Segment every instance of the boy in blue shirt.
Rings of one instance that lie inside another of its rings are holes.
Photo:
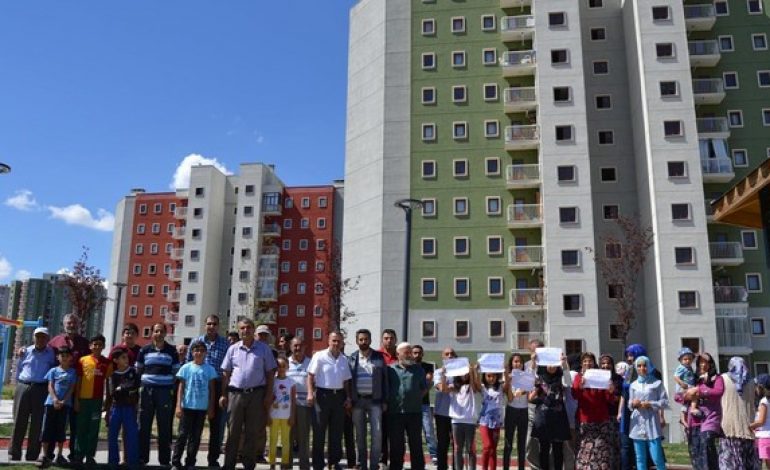
[[[76,370],[72,367],[73,359],[72,351],[67,347],[58,348],[57,357],[60,365],[49,370],[45,377],[48,382],[48,396],[45,402],[45,409],[43,421],[43,429],[41,441],[44,446],[44,454],[40,459],[40,468],[46,468],[51,465],[54,455],[54,450],[58,445],[59,460],[63,459],[62,455],[64,442],[66,438],[67,417],[72,406],[72,397],[77,379]]]
[[[199,447],[201,435],[205,421],[214,417],[215,395],[215,380],[219,377],[216,371],[211,365],[204,363],[207,350],[206,346],[203,342],[197,341],[190,346],[193,361],[183,365],[176,375],[179,380],[177,397],[176,416],[180,419],[179,434],[172,457],[172,470],[181,470],[185,468],[194,468]],[[184,468],[182,464],[182,455],[185,447],[187,447],[187,455]]]

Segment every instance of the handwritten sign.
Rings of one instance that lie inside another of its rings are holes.
[[[463,376],[470,373],[470,364],[468,358],[464,357],[458,357],[460,358],[446,359],[444,362],[445,373],[447,377],[452,377]]]
[[[611,377],[611,373],[609,370],[595,369],[587,369],[583,375],[584,383],[584,388],[595,389],[601,389],[605,390],[609,388]]]
[[[536,357],[538,366],[561,366],[562,360],[562,348],[536,348]]]
[[[478,361],[481,373],[503,373],[505,370],[504,364],[505,356],[503,353],[480,353],[478,356]]]
[[[515,390],[519,389],[525,391],[530,391],[534,389],[535,380],[536,378],[535,374],[529,371],[513,370],[511,374],[511,389]]]

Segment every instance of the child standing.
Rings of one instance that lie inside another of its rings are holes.
[[[184,468],[194,468],[199,447],[201,435],[206,418],[213,419],[215,411],[215,380],[219,377],[216,371],[211,365],[204,363],[207,350],[206,345],[200,341],[195,341],[191,346],[193,360],[184,364],[180,369],[176,376],[179,380],[177,396],[176,415],[180,420],[178,438],[175,445],[172,460],[172,470],[180,470]],[[187,450],[186,464],[183,468],[181,461],[185,446]]]
[[[481,386],[477,374],[477,367],[470,367],[470,373],[460,377],[455,377],[453,386],[449,387],[446,381],[446,371],[442,367],[441,374],[441,381],[439,385],[439,391],[450,394],[450,403],[449,414],[452,421],[452,436],[454,444],[453,454],[455,470],[464,470],[464,453],[468,455],[468,469],[476,469],[475,431],[477,422],[476,399],[475,394],[481,392]]]
[[[770,469],[770,419],[768,419],[768,407],[770,407],[770,375],[762,374],[756,378],[756,394],[760,399],[759,404],[754,422],[750,426],[755,434],[759,457]]]
[[[498,373],[483,373],[483,380],[482,394],[483,400],[479,420],[480,430],[482,441],[482,468],[485,470],[497,468],[497,448],[499,440],[500,430],[503,425],[503,407],[505,406],[504,395],[501,384],[502,376]]]
[[[119,348],[113,349],[112,358],[114,371],[108,379],[105,407],[107,411],[105,418],[109,431],[108,437],[109,449],[109,465],[111,470],[117,469],[119,461],[118,438],[122,430],[126,460],[131,470],[138,468],[139,461],[138,454],[138,441],[137,406],[139,399],[139,389],[140,379],[135,369],[129,365],[130,357],[127,349]]]
[[[64,459],[62,454],[64,441],[66,440],[66,431],[67,419],[72,403],[72,397],[77,379],[76,370],[72,367],[73,357],[71,348],[63,347],[58,349],[57,356],[60,365],[49,370],[45,377],[48,382],[48,396],[45,402],[45,409],[43,421],[43,428],[41,441],[44,446],[44,454],[40,460],[40,466],[45,469],[51,465],[54,454],[54,448],[58,446],[58,453],[57,462]]]
[[[676,383],[676,394],[679,395],[683,393],[688,389],[696,385],[696,377],[692,367],[692,363],[694,359],[694,354],[689,347],[684,347],[679,350],[678,355],[679,364],[675,370],[674,379]],[[699,417],[701,413],[698,407],[697,399],[691,401],[689,404],[690,413],[694,416]],[[680,418],[680,423],[686,427],[688,406],[683,404],[681,411]]]
[[[101,354],[105,345],[105,338],[101,335],[96,335],[89,341],[91,354],[80,358],[76,366],[78,381],[76,389],[74,407],[77,414],[77,434],[75,446],[75,456],[76,462],[82,462],[84,457],[89,468],[96,466],[95,456],[98,439],[104,393],[104,384],[111,371],[111,362]]]
[[[526,463],[526,447],[528,428],[528,392],[519,388],[513,389],[512,384],[512,375],[525,373],[523,357],[519,353],[515,353],[511,356],[507,369],[508,374],[503,386],[503,390],[507,397],[507,405],[505,409],[505,419],[504,423],[505,433],[505,439],[503,457],[503,469],[508,470],[513,446],[514,435],[516,437],[518,466],[518,470],[524,470]]]
[[[273,403],[270,410],[269,462],[270,467],[275,469],[278,440],[280,435],[281,447],[281,468],[291,468],[291,459],[290,454],[291,448],[290,431],[294,424],[296,400],[296,391],[294,381],[287,377],[288,362],[284,357],[280,357],[276,360],[277,364],[276,377],[273,383]]]

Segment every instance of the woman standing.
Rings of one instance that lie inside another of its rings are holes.
[[[728,365],[728,372],[723,374],[724,390],[721,401],[722,411],[722,419],[721,424],[723,436],[720,440],[719,465],[720,470],[760,470],[761,464],[754,443],[754,435],[750,427],[753,420],[755,408],[753,403],[754,399],[754,391],[747,366],[741,357],[736,356],[731,358]]]
[[[637,469],[647,468],[647,458],[649,454],[658,470],[665,469],[666,465],[661,442],[662,430],[658,412],[668,406],[668,398],[662,382],[653,375],[654,367],[649,358],[645,356],[638,356],[634,363],[638,378],[630,385],[628,407],[631,411],[629,436],[633,440],[636,457]]]
[[[591,352],[582,353],[580,358],[582,370],[575,378],[572,385],[572,394],[578,404],[577,416],[579,425],[579,433],[580,439],[575,466],[576,470],[609,470],[617,468],[617,456],[618,452],[615,425],[610,419],[610,406],[618,404],[614,391],[614,385],[610,382],[609,389],[591,389],[585,388],[584,375],[586,371],[597,367],[595,357]]]
[[[507,375],[504,385],[504,391],[507,397],[507,405],[505,409],[505,419],[504,423],[505,433],[505,439],[503,455],[503,470],[509,469],[514,437],[516,435],[518,464],[518,470],[524,470],[526,463],[526,450],[528,419],[528,405],[527,392],[520,389],[513,389],[511,375],[515,372],[524,374],[524,364],[522,355],[515,353],[511,356],[507,369]]]
[[[688,447],[693,470],[718,470],[719,464],[716,448],[716,439],[721,431],[721,422],[722,414],[721,399],[724,392],[724,380],[717,372],[716,364],[712,356],[707,353],[701,353],[697,359],[697,372],[699,376],[696,387],[687,390],[683,395],[683,401],[699,400],[699,409],[701,416],[695,416],[688,409]]]
[[[561,367],[557,366],[538,367],[538,382],[535,388],[529,395],[529,401],[536,405],[532,433],[532,437],[537,438],[539,443],[539,453],[540,469],[549,470],[552,456],[554,469],[559,470],[563,469],[564,452],[564,443],[570,440],[571,436],[565,401],[565,393],[568,393],[570,381],[569,367],[564,355]]]

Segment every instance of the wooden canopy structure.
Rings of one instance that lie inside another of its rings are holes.
[[[770,160],[765,160],[762,164],[728,190],[722,196],[711,203],[715,222],[750,228],[761,229],[768,229],[770,206]]]

